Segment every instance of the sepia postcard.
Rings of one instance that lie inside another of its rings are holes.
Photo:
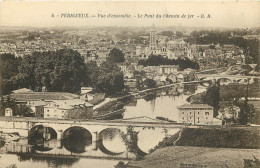
[[[87,167],[96,168],[260,168],[260,23],[260,1],[58,1],[0,1],[0,168],[83,168]]]

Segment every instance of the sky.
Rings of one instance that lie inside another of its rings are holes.
[[[150,2],[145,1],[141,2],[134,1],[122,2],[115,1],[105,2],[101,1],[91,2],[72,2],[66,1],[60,2],[56,1],[40,2],[16,1],[2,1],[0,4],[0,26],[23,26],[42,27],[73,26],[77,27],[92,26],[122,26],[126,27],[133,26],[150,26],[154,24],[159,27],[168,26],[209,27],[243,28],[260,27],[260,2],[253,1],[227,2],[218,1],[212,2],[163,2],[154,1]],[[127,14],[132,16],[129,18],[107,18],[109,14],[117,14],[122,15]],[[88,14],[88,18],[84,18],[66,17],[69,15],[84,15]],[[179,15],[180,18],[162,18],[167,15]],[[153,15],[153,18],[143,18],[146,15]],[[101,18],[97,15],[107,15],[106,18]],[[188,15],[193,15],[193,18],[188,18]],[[143,16],[142,18],[138,18],[138,14]],[[161,16],[161,18],[156,18],[157,14]],[[203,14],[205,18],[200,18]]]

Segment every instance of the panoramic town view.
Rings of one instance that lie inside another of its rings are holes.
[[[260,60],[260,26],[225,26],[222,22],[210,23],[214,26],[199,25],[191,26],[178,24],[173,22],[168,26],[166,20],[150,21],[144,20],[142,25],[134,19],[126,20],[132,17],[141,17],[141,15],[120,14],[110,15],[103,14],[89,15],[97,20],[107,17],[122,17],[114,26],[114,19],[101,26],[83,26],[71,23],[66,26],[57,26],[51,21],[52,26],[39,26],[39,19],[35,19],[33,14],[20,22],[29,23],[35,20],[36,26],[20,24],[18,16],[15,21],[16,25],[0,17],[1,24],[7,23],[0,27],[0,168],[54,167],[65,168],[95,167],[100,168],[246,168],[260,168],[260,162]],[[189,20],[193,17],[201,19],[212,16],[203,14],[199,15],[187,15]],[[66,17],[79,17],[79,14],[62,13]],[[160,15],[144,14],[142,17],[152,18]],[[56,13],[49,16],[50,20],[60,15]],[[168,18],[177,17],[169,12]],[[47,25],[47,21],[43,19],[40,21]],[[249,20],[242,20],[241,24]],[[37,14],[36,9],[31,11]],[[83,17],[89,17],[86,13]]]
[[[260,121],[259,72],[259,28],[246,29],[204,30],[177,29],[173,27],[163,28],[152,26],[143,28],[104,27],[88,28],[1,28],[1,42],[0,54],[1,62],[1,119],[0,123],[1,133],[0,143],[1,147],[0,163],[8,163],[5,167],[25,167],[29,165],[78,167],[91,162],[102,167],[112,166],[119,167],[160,167],[158,160],[165,160],[166,168],[173,164],[177,167],[222,167],[226,165],[230,167],[259,167],[259,126]]]

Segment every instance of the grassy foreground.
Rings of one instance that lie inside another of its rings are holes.
[[[208,147],[241,148],[256,149],[260,149],[260,142],[259,144],[260,136],[260,128],[256,127],[224,127],[216,128],[212,127],[214,128],[185,128],[182,133],[182,135],[178,142],[175,144],[178,146],[201,146]]]
[[[165,139],[156,146],[149,155],[145,156],[143,160],[137,161],[132,161],[126,166],[129,167],[170,168],[180,167],[181,168],[191,164],[195,167],[208,167],[213,168],[217,167],[224,168],[235,168],[244,167],[244,159],[254,160],[254,156],[260,160],[260,128],[256,127],[205,127],[203,128],[184,128],[182,131],[181,136],[174,146],[173,142],[179,137],[179,133]]]
[[[229,148],[239,148],[256,149],[260,149],[260,128],[258,127],[206,127],[202,128],[184,128],[182,131],[181,136],[175,145],[178,146],[191,146],[206,147]],[[178,139],[180,133],[176,133],[176,134],[164,139],[164,140],[159,143],[152,151],[154,151],[157,149],[169,146],[174,146],[173,142]]]
[[[179,168],[183,166],[181,165],[186,165],[191,164],[195,167],[201,167],[203,166],[209,168],[244,168],[244,159],[254,159],[253,156],[260,158],[260,149],[245,149],[223,148],[216,148],[202,147],[180,146],[172,146],[159,149],[147,156],[143,160],[137,161],[131,161],[126,167],[155,168]]]

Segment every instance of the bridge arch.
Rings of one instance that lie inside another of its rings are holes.
[[[249,82],[249,83],[253,83],[254,81],[254,79],[241,78],[236,80],[239,84],[247,84]],[[248,80],[249,80],[250,81],[248,81]]]
[[[38,138],[42,138],[46,140],[57,138],[57,131],[52,127],[48,125],[42,124],[39,124],[35,125],[31,128],[29,129],[28,134],[28,138],[32,138],[34,137]]]
[[[110,127],[103,130],[98,134],[99,138],[98,147],[103,153],[113,155],[118,155],[123,153],[126,152],[127,149],[126,148],[125,142],[123,141],[122,134],[125,134],[125,131],[119,128]]]
[[[31,128],[28,133],[28,143],[32,145],[35,150],[45,152],[53,150],[56,146],[57,133],[55,129],[47,125],[39,124],[40,125],[36,125]]]
[[[83,127],[79,126],[73,126],[68,128],[62,133],[61,138],[62,136],[62,145],[69,151],[75,153],[83,153],[87,151],[92,144],[92,140],[93,136],[91,132],[87,129]]]
[[[231,80],[231,79],[223,77],[224,78],[218,78],[217,81],[220,85],[226,85],[234,82]]]

